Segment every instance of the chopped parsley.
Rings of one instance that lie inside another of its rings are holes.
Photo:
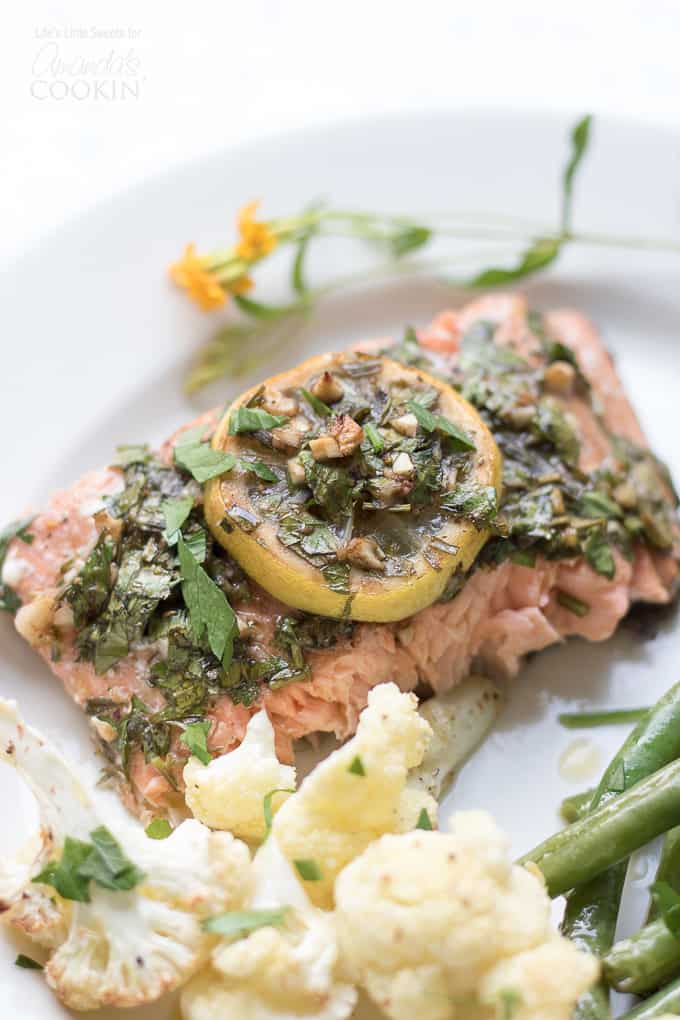
[[[211,652],[227,667],[232,658],[234,637],[237,630],[236,617],[224,593],[215,583],[200,565],[182,538],[180,536],[178,546],[183,598],[187,607],[194,637],[199,643],[205,633]]]
[[[462,516],[478,526],[486,525],[497,516],[498,506],[496,491],[493,486],[481,486],[474,483],[465,483],[458,486],[452,491],[444,494],[441,500],[442,508],[455,516]]]
[[[474,440],[443,415],[437,414],[432,414],[429,410],[416,400],[408,400],[405,407],[416,416],[419,424],[425,431],[430,433],[438,431],[454,441],[457,447],[468,450],[474,450],[475,446]]]
[[[174,461],[177,466],[189,472],[195,480],[201,483],[230,471],[236,463],[236,458],[230,454],[225,454],[218,450],[214,450],[209,444],[201,439],[205,432],[205,426],[200,425],[185,431],[179,436],[174,447]]]
[[[182,528],[195,504],[192,496],[163,500],[160,507],[165,519],[165,526],[164,537],[169,545],[175,545],[178,541]]]
[[[275,795],[282,793],[292,794],[296,792],[293,788],[280,788],[269,791],[263,798],[263,812],[265,824],[266,834],[270,833],[273,823],[273,799]]]
[[[584,617],[590,612],[590,605],[586,602],[581,600],[569,593],[562,590],[557,590],[556,599],[559,605],[566,609],[573,614],[579,617]]]
[[[319,417],[326,418],[330,417],[332,414],[331,408],[311,392],[303,387],[300,391],[305,400]]]
[[[207,740],[210,729],[210,722],[206,720],[188,724],[181,736],[180,740],[199,761],[204,765],[208,765],[212,759],[212,755],[208,749]]]
[[[276,482],[279,480],[279,476],[266,464],[261,461],[243,458],[238,461],[240,467],[243,471],[252,472],[260,479],[265,481]]]
[[[146,826],[145,831],[147,837],[156,840],[163,840],[170,836],[173,830],[168,820],[161,817],[156,817]]]
[[[429,814],[425,808],[422,808],[418,817],[415,828],[418,830],[432,831],[433,827]]]
[[[63,898],[81,902],[90,902],[90,882],[112,891],[129,891],[142,881],[144,874],[126,857],[117,841],[103,825],[90,832],[90,843],[66,836],[60,860],[50,862],[32,881],[53,886]]]
[[[27,955],[21,953],[16,956],[15,963],[16,966],[24,969],[43,970],[44,968],[42,964]]]
[[[229,429],[229,434],[233,435],[241,433],[254,432],[280,427],[288,423],[288,418],[271,414],[261,408],[241,406],[230,412]]]
[[[322,872],[317,862],[311,859],[297,859],[292,862],[301,878],[305,881],[320,881],[322,878]]]
[[[347,771],[351,774],[362,777],[365,777],[366,773],[361,757],[357,755],[352,760]]]
[[[223,937],[238,938],[243,936],[262,927],[280,927],[284,924],[290,908],[284,907],[276,909],[258,909],[239,911],[231,911],[205,919],[202,923],[203,930]]]

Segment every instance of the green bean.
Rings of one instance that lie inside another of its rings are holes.
[[[580,948],[599,957],[609,949],[614,939],[620,901],[625,875],[625,866],[618,865],[609,869],[592,882],[575,889],[567,899],[561,930]],[[580,1020],[599,1020],[609,1017],[609,991],[601,980],[582,995],[575,1007],[573,1018]],[[595,895],[592,887],[598,883]]]
[[[543,873],[549,893],[554,897],[592,879],[680,821],[680,760],[666,766],[611,801],[604,802],[593,812],[549,838],[520,859],[520,863],[534,862]]]
[[[562,818],[566,823],[570,824],[587,814],[590,808],[594,792],[593,788],[580,793],[574,794],[563,799],[560,808],[560,814]]]
[[[603,969],[607,982],[619,991],[640,994],[655,990],[665,982],[680,974],[680,940],[671,932],[664,919],[657,919],[657,909],[653,900],[648,924],[635,934],[617,943],[603,958]],[[655,880],[668,883],[675,891],[680,891],[680,826],[667,833],[657,874]]]
[[[680,684],[675,684],[650,710],[632,731],[606,770],[591,802],[591,811],[646,776],[680,756]],[[583,949],[603,955],[612,945],[627,863],[623,861],[569,894],[561,928],[563,933]],[[601,981],[582,997],[575,1007],[574,1020],[607,1020],[609,1013],[608,992]]]
[[[680,979],[677,979],[654,995],[646,999],[636,1007],[624,1015],[620,1020],[650,1020],[663,1014],[680,1014]]]
[[[680,683],[673,686],[652,708],[649,713],[632,731],[605,771],[594,796],[591,808],[595,808],[630,787],[680,756]]]
[[[615,944],[602,960],[604,977],[608,983],[619,991],[640,994],[652,991],[680,973],[680,942],[671,932],[663,920],[659,919],[647,925],[634,935]]]

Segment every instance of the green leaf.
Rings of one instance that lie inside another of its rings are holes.
[[[134,464],[143,464],[149,462],[151,455],[149,449],[148,444],[131,444],[129,445],[121,445],[116,447],[116,454],[112,462],[112,466],[126,468]]]
[[[183,525],[186,521],[190,514],[194,504],[194,499],[191,496],[183,498],[166,499],[161,502],[161,510],[164,516],[166,525],[164,535],[166,540],[169,545],[173,545],[177,543]]]
[[[366,774],[363,763],[361,757],[357,755],[353,759],[351,763],[348,768],[348,772],[354,775],[364,777]]]
[[[418,829],[428,831],[432,831],[433,828],[429,814],[425,808],[421,808],[415,828]]]
[[[628,709],[607,710],[588,712],[563,713],[558,716],[558,722],[567,729],[592,728],[607,725],[636,723],[648,715],[650,708],[634,708]]]
[[[422,428],[429,433],[438,431],[453,440],[456,446],[461,449],[475,450],[475,444],[473,439],[443,415],[434,415],[421,404],[414,400],[410,400],[405,404],[409,411],[414,414]]]
[[[190,623],[196,641],[201,641],[206,635],[210,649],[226,669],[231,660],[233,652],[233,641],[237,631],[236,617],[224,593],[199,564],[181,536],[178,543],[183,598],[189,612]]]
[[[237,307],[244,313],[253,318],[261,320],[275,320],[291,312],[297,305],[270,305],[255,301],[242,295],[234,295],[233,300]]]
[[[161,840],[170,836],[173,830],[168,820],[161,817],[155,817],[145,829],[146,836],[155,840]]]
[[[595,531],[588,535],[583,545],[583,549],[586,560],[597,573],[611,580],[616,575],[616,564],[611,547],[608,542],[606,536],[600,531]]]
[[[590,138],[590,131],[592,123],[592,115],[585,115],[573,128],[571,134],[571,144],[572,148],[570,157],[563,174],[562,187],[562,202],[561,225],[563,234],[569,234],[571,227],[573,192],[573,186],[576,173],[586,153]]]
[[[619,518],[623,516],[621,508],[618,504],[603,493],[594,490],[585,492],[579,503],[579,512],[582,516],[590,518]]]
[[[273,822],[273,798],[276,794],[283,793],[295,794],[295,789],[287,788],[278,788],[268,792],[263,799],[263,811],[267,836],[271,830]]]
[[[239,911],[231,911],[205,919],[202,923],[202,930],[225,937],[240,937],[262,927],[281,927],[285,922],[286,916],[290,908],[284,907],[276,909],[259,909]]]
[[[515,549],[510,555],[510,560],[515,564],[532,568],[535,566],[536,558],[536,554],[534,550],[529,550]]]
[[[229,429],[229,434],[233,435],[246,432],[252,432],[262,430],[267,430],[285,425],[288,421],[287,417],[273,415],[262,409],[241,406],[230,412]]]
[[[329,590],[343,594],[349,594],[350,576],[350,565],[347,563],[335,562],[329,564],[322,569],[322,573]]]
[[[493,267],[483,271],[467,281],[467,286],[474,288],[490,287],[514,282],[546,268],[555,261],[560,253],[563,242],[561,238],[549,237],[536,239],[522,254],[517,264],[513,267],[506,268],[500,267]]]
[[[200,527],[189,533],[183,535],[183,539],[187,547],[198,563],[203,563],[207,555],[208,539],[207,534],[204,528]]]
[[[190,750],[191,754],[198,758],[203,765],[208,765],[213,758],[207,746],[207,739],[211,724],[208,720],[193,723],[188,725],[180,737],[180,741]]]
[[[177,466],[187,471],[201,484],[210,479],[230,471],[236,463],[236,459],[234,455],[215,450],[200,438],[205,432],[205,426],[198,426],[183,433],[176,442],[174,449],[174,461]]]
[[[478,526],[488,523],[497,515],[498,509],[497,493],[493,486],[481,486],[474,483],[462,483],[453,490],[443,494],[441,501],[441,508],[456,516],[462,516]]]
[[[80,874],[80,868],[94,850],[91,844],[66,836],[60,860],[50,862],[32,881],[51,885],[63,898],[79,902],[90,902],[89,886],[90,878]]]
[[[318,864],[313,859],[298,859],[293,861],[295,867],[301,878],[305,881],[320,881],[322,878],[322,873]]]
[[[144,874],[124,854],[121,847],[106,827],[101,826],[91,832],[92,851],[79,866],[78,873],[80,877],[90,879],[100,886],[113,891],[127,891],[132,889],[143,880]]]
[[[261,461],[242,458],[239,461],[239,465],[243,471],[252,472],[262,480],[275,482],[279,480],[279,477],[268,465]]]
[[[575,615],[581,617],[587,615],[591,608],[589,604],[562,590],[558,590],[556,596],[556,600],[558,604]]]
[[[659,913],[670,932],[676,939],[680,939],[680,896],[667,882],[659,881],[652,885],[650,891]]]
[[[384,447],[384,441],[377,429],[372,423],[368,422],[363,426],[364,432],[370,443],[373,449],[377,454],[381,453]]]
[[[325,418],[330,417],[332,414],[331,408],[303,386],[300,391],[303,397],[318,416]]]
[[[432,236],[432,231],[428,228],[423,226],[416,225],[405,228],[392,236],[390,240],[390,246],[392,254],[395,258],[399,258],[416,250],[422,247],[428,243]]]
[[[42,970],[44,969],[42,964],[30,957],[21,953],[16,956],[15,965],[23,969]]]

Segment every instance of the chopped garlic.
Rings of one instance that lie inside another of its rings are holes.
[[[392,469],[395,474],[405,476],[410,475],[414,473],[414,465],[410,457],[407,453],[402,452],[398,454],[393,463]]]
[[[391,427],[400,434],[411,437],[413,437],[417,434],[418,422],[416,416],[411,413],[407,413],[390,421]]]

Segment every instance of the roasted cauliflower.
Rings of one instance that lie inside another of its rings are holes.
[[[263,808],[263,798],[272,791],[279,791],[272,797],[272,810],[276,811],[289,794],[282,791],[294,791],[296,782],[296,772],[293,766],[280,764],[275,751],[274,729],[265,710],[252,715],[242,742],[238,748],[204,765],[196,757],[192,757],[184,768],[185,794],[187,804],[194,816],[210,828],[229,831],[234,835],[251,843],[261,842],[266,832]]]
[[[232,1017],[245,1020],[346,1020],[352,1013],[357,997],[355,989],[339,977],[337,940],[332,916],[313,907],[274,838],[270,837],[257,853],[254,861],[255,891],[249,907],[255,918],[258,912],[280,909],[279,925],[265,924],[238,941],[221,943],[213,950],[210,965],[185,987],[181,1001],[184,1020],[213,1020],[218,1017]]]
[[[150,840],[136,821],[118,817],[114,835],[104,826],[91,799],[58,751],[21,720],[13,703],[0,700],[0,756],[20,773],[37,797],[42,829],[15,861],[3,862],[0,880],[5,919],[51,951],[43,972],[49,984],[68,1007],[81,1010],[107,1005],[132,1006],[149,1002],[186,981],[206,959],[215,939],[203,931],[200,923],[207,914],[242,906],[251,893],[251,862],[247,847],[226,833],[214,833],[194,819],[183,822],[165,841]]]
[[[384,835],[341,871],[335,889],[337,927],[343,965],[349,979],[363,988],[391,1020],[492,1020],[506,1016],[511,1002],[513,1020],[569,1020],[575,1000],[598,978],[598,963],[551,929],[549,900],[540,877],[510,862],[507,842],[488,815],[482,812],[463,812],[454,817],[451,834],[419,831],[398,835]]]
[[[374,840],[385,833],[406,831],[415,827],[424,808],[432,825],[436,819],[436,802],[424,791],[406,788],[409,770],[421,764],[431,733],[430,725],[418,714],[416,696],[401,692],[394,683],[378,685],[369,693],[368,706],[361,715],[356,735],[317,766],[303,782],[298,792],[285,802],[274,819],[273,833],[288,860],[294,864],[311,900],[320,907],[332,907],[334,880],[345,865],[356,857]]]

